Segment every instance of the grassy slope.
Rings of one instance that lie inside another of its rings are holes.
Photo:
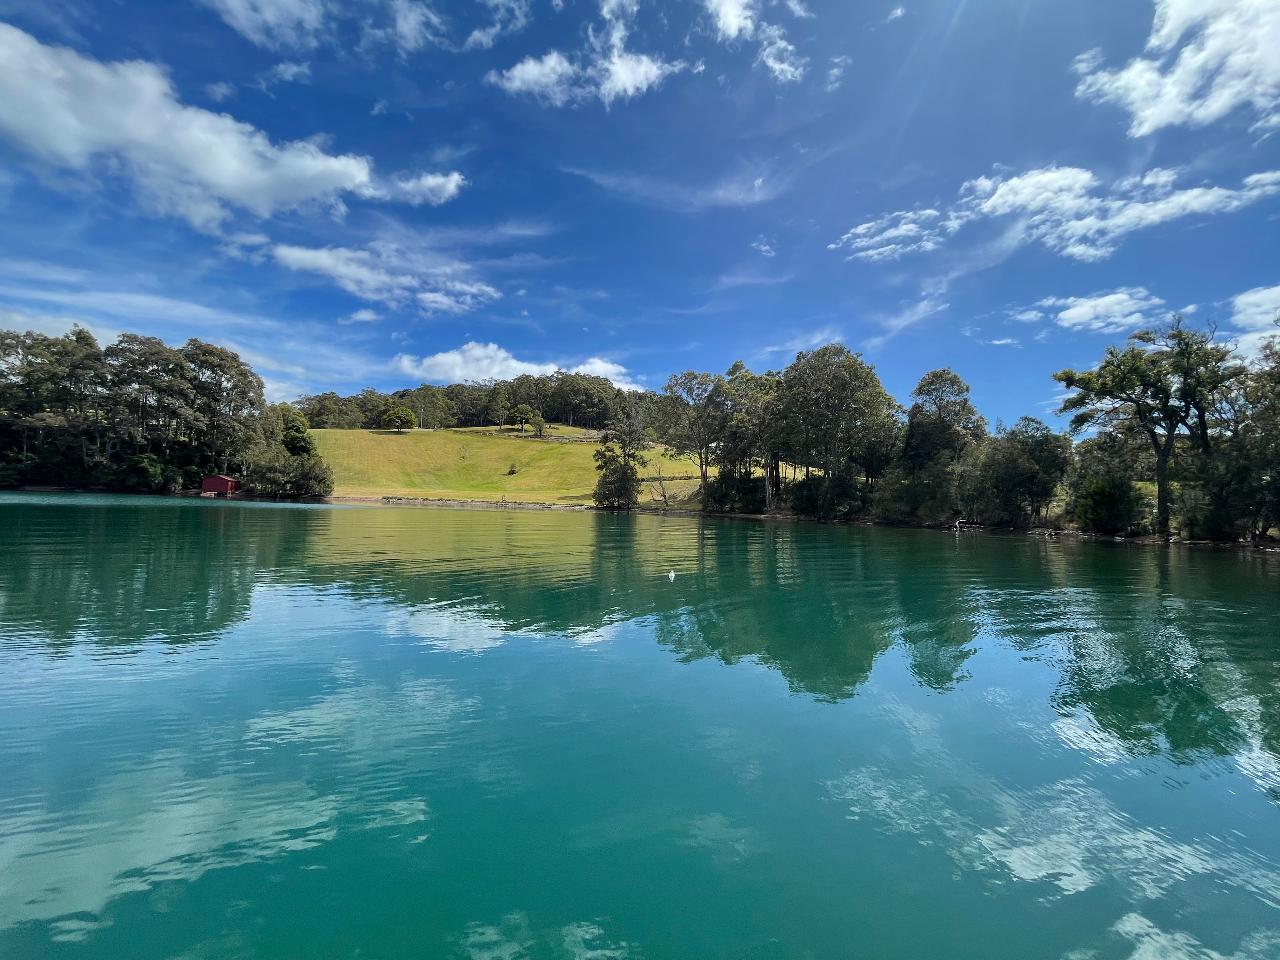
[[[401,435],[380,431],[350,430],[313,430],[317,446],[334,471],[336,496],[392,496],[473,500],[506,500],[520,502],[578,504],[589,503],[596,478],[592,443],[540,441],[533,438],[465,430],[413,431]],[[652,452],[646,474],[652,474],[660,461],[664,475],[690,475],[690,462]],[[697,482],[679,481],[667,484],[672,500],[692,495]],[[554,435],[567,437],[574,434],[566,428]],[[515,474],[508,473],[513,464],[518,468]],[[657,494],[646,488],[646,498]]]

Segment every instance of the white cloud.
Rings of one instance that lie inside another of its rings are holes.
[[[644,388],[632,379],[632,374],[623,366],[613,361],[597,357],[592,357],[570,369],[570,372],[600,377],[610,380],[618,388],[629,391],[640,391]]]
[[[706,8],[713,18],[718,38],[727,42],[752,37],[756,28],[757,6],[755,0],[704,0]]]
[[[920,300],[907,306],[895,313],[881,318],[880,323],[885,332],[866,340],[867,349],[873,349],[881,346],[904,330],[949,309],[949,304],[933,296],[925,296]]]
[[[343,289],[359,298],[395,304],[403,302],[418,284],[416,278],[408,274],[391,272],[369,251],[344,248],[307,248],[279,243],[272,250],[277,263],[291,270],[316,273],[326,276]]]
[[[771,345],[763,348],[758,352],[760,357],[776,354],[792,355],[801,351],[810,350],[832,343],[843,342],[843,333],[839,328],[832,326],[826,326],[815,330],[797,334],[783,343]]]
[[[309,81],[311,74],[310,64],[306,62],[285,61],[277,64],[263,76],[263,85],[269,85],[273,83],[300,82]]]
[[[530,21],[530,0],[482,0],[492,13],[494,21],[489,26],[475,29],[468,37],[464,45],[466,49],[490,49],[500,35],[520,32]]]
[[[1270,287],[1259,287],[1239,295],[1232,300],[1232,323],[1241,333],[1237,341],[1239,349],[1247,356],[1256,355],[1263,342],[1274,337],[1280,337],[1280,285]]]
[[[772,242],[763,236],[759,236],[751,245],[754,250],[763,256],[771,258],[777,254]]]
[[[528,95],[555,106],[563,106],[581,98],[584,92],[581,71],[560,52],[553,50],[538,58],[528,56],[505,71],[492,71],[486,76],[487,81],[514,95]]]
[[[305,48],[314,46],[324,22],[327,4],[322,0],[204,0],[208,5],[218,12],[226,23],[253,43],[270,48],[296,47]]]
[[[389,186],[393,196],[415,206],[426,204],[432,206],[439,206],[457,197],[467,182],[466,178],[459,172],[454,171],[446,174],[436,173],[424,173],[414,176],[393,178]]]
[[[367,250],[338,247],[308,248],[278,243],[271,251],[279,264],[294,271],[311,273],[326,277],[342,289],[359,298],[398,307],[414,302],[426,313],[463,313],[500,298],[502,294],[489,284],[468,276],[469,269],[465,264],[445,258],[433,260],[413,255],[394,245],[378,244]]]
[[[446,24],[442,16],[429,5],[418,0],[391,0],[391,36],[398,51],[404,57],[419,50],[428,44],[441,45],[445,42]]]
[[[619,48],[615,49],[596,63],[599,73],[598,89],[600,97],[607,107],[614,99],[630,99],[660,85],[667,76],[685,69],[683,62],[668,63],[645,54],[632,53]]]
[[[1005,337],[986,341],[986,344],[992,346],[1006,346],[1020,348],[1022,343],[1015,338],[1011,338]]]
[[[1036,242],[1057,253],[1082,261],[1099,261],[1111,255],[1126,235],[1183,218],[1233,212],[1280,193],[1280,170],[1247,176],[1239,188],[1204,186],[1177,189],[1177,172],[1160,169],[1106,185],[1092,171],[1070,167],[1047,167],[1013,177],[982,177],[963,184],[957,201],[947,210],[923,209],[896,212],[852,228],[828,249],[848,251],[849,258],[875,262],[895,260],[909,254],[937,250],[964,228],[979,221],[1002,221],[1013,233],[1008,242],[1014,247]]]
[[[687,69],[688,65],[682,61],[669,62],[651,55],[626,50],[630,21],[638,8],[637,0],[602,0],[600,13],[605,25],[602,31],[589,30],[586,48],[574,61],[553,49],[539,58],[528,56],[505,71],[490,71],[485,80],[514,95],[530,95],[548,105],[562,107],[596,97],[608,108],[615,100],[633,98],[658,87],[670,75]]]
[[[363,308],[355,311],[346,317],[339,320],[339,323],[345,324],[358,323],[366,323],[375,322],[381,319],[381,315],[375,311],[367,308]]]
[[[887,24],[903,18],[907,12],[905,6],[899,5],[891,10],[887,15],[884,21]]]
[[[1242,329],[1251,330],[1262,330],[1273,329],[1280,318],[1280,285],[1271,287],[1259,287],[1235,297],[1233,301],[1233,323]]]
[[[568,369],[552,362],[538,363],[521,360],[497,344],[469,342],[459,348],[419,358],[402,353],[395,358],[395,365],[404,373],[435,383],[459,383],[509,379],[525,374],[539,376],[550,375],[564,368],[572,372],[605,377],[621,389],[638,390],[642,388],[632,380],[626,368],[612,361],[594,357]]]
[[[236,92],[236,87],[232,84],[228,82],[218,82],[209,84],[205,88],[206,94],[210,100],[220,103],[234,96]]]
[[[314,141],[274,144],[264,133],[229,116],[180,103],[168,75],[160,66],[142,61],[101,63],[64,48],[45,46],[18,29],[0,23],[0,133],[38,159],[56,167],[85,173],[125,171],[145,206],[156,213],[181,216],[200,229],[215,230],[230,216],[233,207],[260,217],[308,203],[338,201],[343,193],[384,200],[391,195],[375,182],[371,161],[366,156],[329,154]]]
[[[1165,314],[1165,302],[1142,287],[1119,289],[1086,297],[1048,298],[1039,302],[1038,306],[1051,312],[1056,323],[1063,328],[1096,333],[1122,333],[1159,322]]]
[[[765,66],[776,80],[783,83],[798,82],[805,75],[808,59],[800,56],[794,45],[788,41],[782,28],[771,25],[763,25],[759,31],[761,43],[756,62]]]
[[[1140,138],[1170,126],[1203,127],[1243,108],[1253,112],[1258,130],[1280,129],[1280,6],[1273,0],[1157,0],[1154,22],[1145,53],[1118,70],[1103,69],[1101,52],[1092,51],[1077,59],[1076,68],[1081,77],[1076,95],[1093,102],[1116,104],[1130,113],[1129,135]]]
[[[833,92],[841,87],[847,67],[852,63],[851,58],[844,56],[838,56],[830,58],[826,79],[826,88],[828,92]]]

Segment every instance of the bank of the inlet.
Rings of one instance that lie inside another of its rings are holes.
[[[262,379],[234,352],[193,339],[179,348],[127,333],[106,349],[80,327],[58,338],[35,332],[0,336],[0,486],[53,486],[113,492],[170,493],[198,490],[284,500],[332,497],[530,509],[636,509],[925,527],[1071,531],[1130,539],[1273,543],[1280,523],[1280,341],[1263,339],[1251,358],[1215,340],[1214,331],[1175,322],[1135,332],[1125,347],[1110,347],[1093,367],[1054,375],[1065,393],[1056,414],[1071,419],[1055,427],[1030,416],[992,426],[980,412],[962,375],[948,367],[927,371],[901,401],[888,393],[873,365],[838,342],[798,353],[784,369],[755,372],[739,361],[722,374],[692,370],[672,375],[661,390],[623,389],[602,377],[563,372],[492,382],[310,395],[288,403],[267,404]]]

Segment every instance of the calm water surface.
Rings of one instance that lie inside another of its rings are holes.
[[[126,498],[0,495],[0,958],[94,958],[862,958],[878,960],[1273,960],[1280,957],[1280,569],[1275,558],[938,533],[537,513],[368,508],[295,508]]]

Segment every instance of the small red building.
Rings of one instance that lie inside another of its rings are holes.
[[[226,496],[236,492],[240,485],[238,480],[224,475],[214,475],[204,478],[201,489],[202,495]]]

